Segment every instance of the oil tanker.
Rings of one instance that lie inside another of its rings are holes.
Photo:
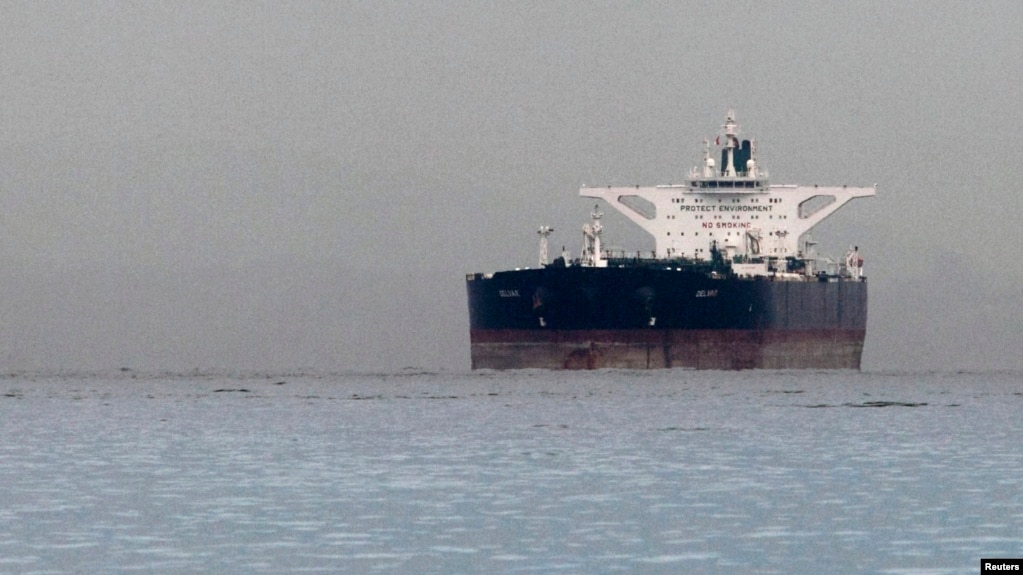
[[[654,252],[626,252],[603,249],[600,203],[582,229],[583,248],[575,259],[563,249],[561,256],[548,263],[548,237],[553,229],[540,227],[539,267],[467,275],[472,369],[694,368],[699,369],[859,369],[866,332],[867,282],[859,249],[852,247],[839,259],[818,258],[810,229],[854,198],[875,196],[876,184],[872,187],[771,185],[766,171],[758,164],[756,140],[743,139],[731,110],[715,141],[704,140],[702,165],[692,169],[683,183],[643,187],[582,187],[579,195],[605,202],[654,237]]]

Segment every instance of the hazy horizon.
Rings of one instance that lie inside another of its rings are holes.
[[[623,5],[449,2],[419,6],[382,2],[236,4],[185,2],[164,4],[3,2],[0,47],[0,265],[4,266],[0,369],[157,369],[324,370],[469,369],[464,274],[535,265],[537,226],[553,225],[552,246],[578,252],[591,201],[577,197],[580,185],[650,185],[678,181],[700,159],[701,141],[716,134],[728,109],[735,110],[744,135],[755,137],[772,183],[878,185],[878,197],[853,201],[816,228],[821,252],[839,256],[852,243],[860,247],[871,286],[864,370],[1022,369],[1023,260],[1002,253],[1023,241],[1015,216],[1023,209],[1015,151],[1023,148],[1021,87],[1023,5],[1005,0],[983,5],[926,2],[823,4],[644,2]],[[605,243],[636,250],[652,243],[624,219],[605,208]]]

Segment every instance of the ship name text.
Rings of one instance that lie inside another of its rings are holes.
[[[516,289],[511,290],[498,290],[499,295],[503,298],[520,297],[519,291]]]

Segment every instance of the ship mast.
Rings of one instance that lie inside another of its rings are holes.
[[[739,127],[735,120],[735,114],[734,110],[729,110],[727,114],[725,123],[723,126],[725,138],[724,147],[726,151],[727,155],[726,165],[724,167],[724,176],[735,178],[737,174],[734,163],[734,152],[738,144],[738,139]]]
[[[542,268],[548,264],[548,238],[554,230],[552,227],[544,225],[539,228],[538,233],[540,237],[539,254],[539,267]]]
[[[590,214],[593,220],[593,224],[584,224],[583,229],[584,243],[582,259],[582,265],[589,267],[607,267],[607,262],[602,256],[600,235],[602,234],[602,227],[600,220],[604,214],[599,211],[599,205],[595,205],[593,212]]]

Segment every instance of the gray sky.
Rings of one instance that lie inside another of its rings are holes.
[[[468,369],[468,325],[463,274],[534,264],[537,226],[554,225],[553,245],[577,252],[591,205],[576,195],[580,184],[648,185],[678,181],[700,157],[702,138],[714,136],[728,108],[735,108],[744,134],[758,138],[762,161],[776,183],[879,185],[878,197],[849,204],[817,229],[823,251],[838,256],[852,243],[861,246],[872,286],[865,364],[866,369],[1023,369],[1023,260],[1011,252],[1023,242],[1019,221],[1023,108],[1023,2],[1001,0],[985,3],[914,1],[866,3],[772,2],[400,2],[0,2],[0,309],[0,369],[209,369],[276,370],[309,367],[327,370]],[[628,249],[652,245],[623,218],[607,215],[604,242]]]

